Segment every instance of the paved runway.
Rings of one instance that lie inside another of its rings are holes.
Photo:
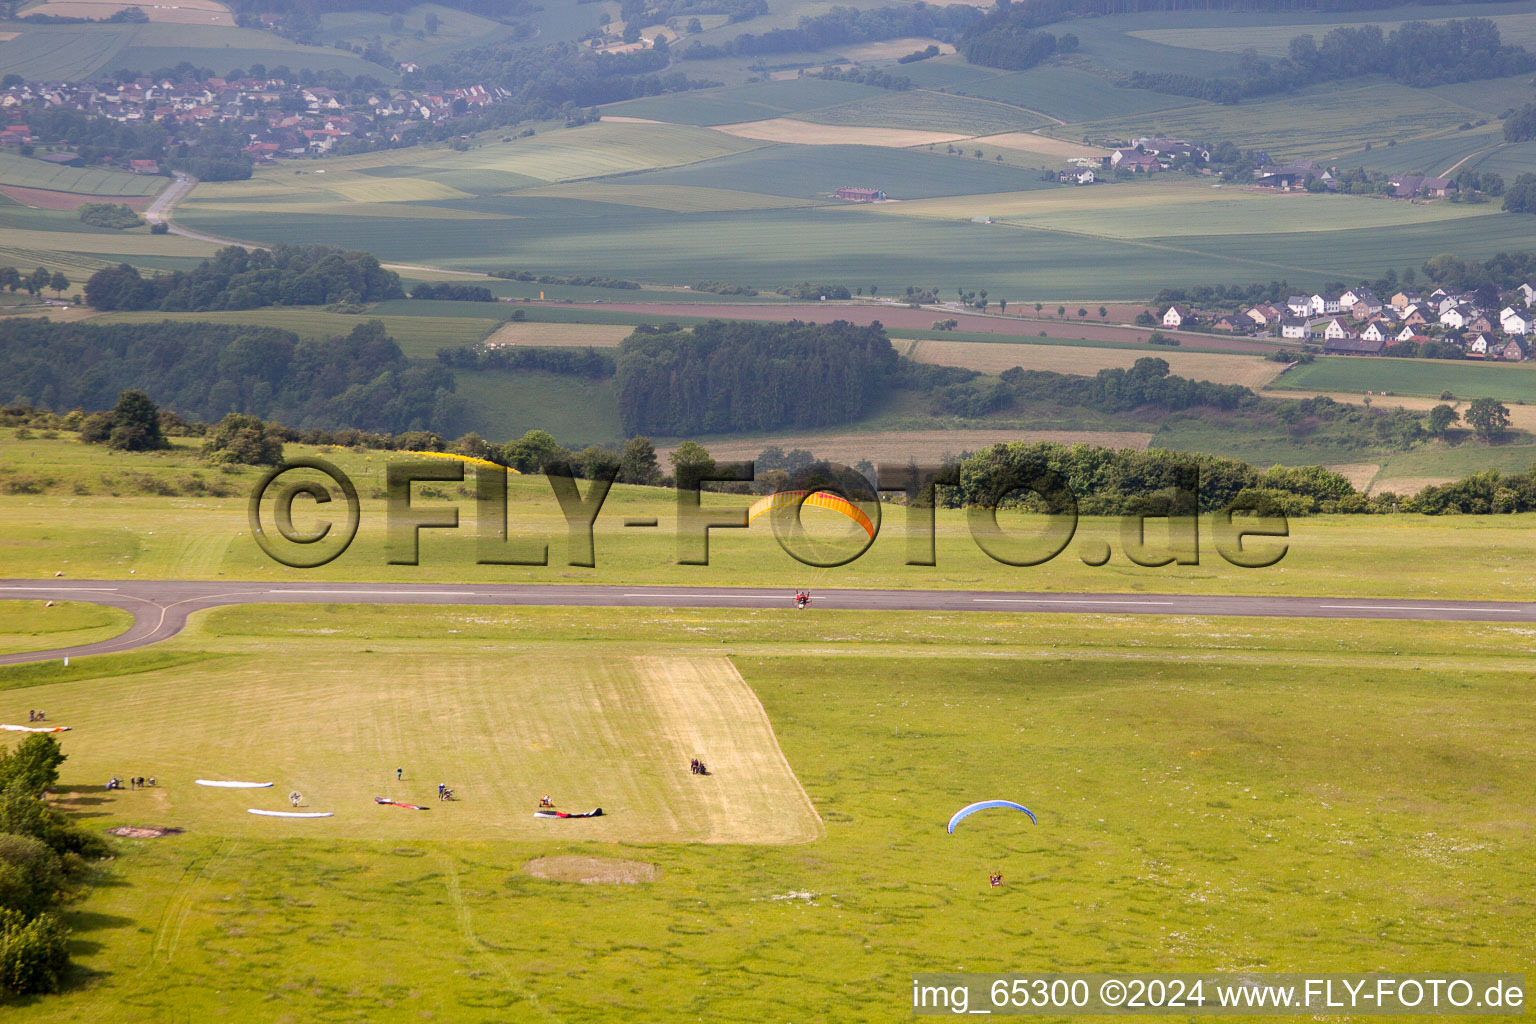
[[[145,580],[75,581],[43,580],[0,580],[0,599],[87,601],[126,609],[135,616],[131,628],[113,639],[70,648],[0,655],[0,665],[122,651],[158,642],[179,633],[192,612],[227,605],[253,603],[362,603],[432,605],[507,605],[597,607],[792,607],[792,591],[776,588],[544,585],[402,584],[317,582],[311,585],[252,582],[149,581]],[[807,615],[822,610],[1091,613],[1451,621],[1536,622],[1536,603],[1307,597],[1003,592],[995,591],[817,589]]]

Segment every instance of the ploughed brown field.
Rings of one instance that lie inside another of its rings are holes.
[[[154,198],[149,196],[103,196],[17,186],[0,186],[0,192],[24,205],[37,209],[67,211],[72,211],[88,203],[106,203],[126,205],[137,212],[143,212]]]

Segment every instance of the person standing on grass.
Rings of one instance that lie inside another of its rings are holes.
[[[397,777],[397,781],[403,780],[403,767],[397,767],[396,771]]]

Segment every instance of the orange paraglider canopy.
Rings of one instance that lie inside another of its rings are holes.
[[[795,506],[801,503],[842,513],[860,525],[872,541],[875,535],[875,528],[868,515],[856,505],[841,496],[823,491],[790,490],[779,492],[763,497],[751,506],[748,513],[748,523],[766,513]]]

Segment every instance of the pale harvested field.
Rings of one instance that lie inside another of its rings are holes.
[[[6,42],[11,41],[19,37],[20,33],[18,32],[0,32],[0,42]]]
[[[316,192],[289,193],[286,200],[278,195],[262,195],[259,201],[242,203],[198,202],[198,212],[249,214],[255,212],[372,218],[483,221],[506,221],[523,219],[515,215],[490,213],[479,210],[389,202],[353,202],[338,197],[332,201],[316,198]]]
[[[618,123],[641,124],[659,124],[666,123],[655,119],[609,115],[602,115],[599,121]]]
[[[698,186],[632,185],[589,182],[567,182],[517,189],[504,194],[520,197],[528,196],[566,198],[688,213],[798,208],[816,204],[803,199],[774,196],[758,193]]]
[[[1324,467],[1343,476],[1359,491],[1365,492],[1381,468],[1379,464],[1338,464]]]
[[[1401,477],[1377,481],[1371,490],[1375,494],[1390,493],[1405,497],[1415,495],[1428,487],[1454,482],[1458,478],[1451,476],[1427,476],[1423,477]]]
[[[1002,443],[1019,442],[1051,442],[1069,445],[1084,444],[1121,449],[1145,450],[1153,435],[1145,432],[1083,431],[1040,431],[1000,429],[891,431],[876,433],[812,434],[777,435],[744,440],[726,440],[701,442],[715,459],[753,459],[769,446],[777,446],[787,451],[797,448],[808,450],[818,457],[851,465],[865,459],[878,463],[904,463],[909,460],[934,461]],[[658,460],[664,466],[674,446],[658,446]]]
[[[952,44],[942,43],[932,38],[907,37],[907,38],[834,47],[839,54],[853,61],[893,60],[911,53],[923,50],[932,45],[937,45],[941,56],[955,53],[956,49]]]
[[[615,347],[633,332],[633,327],[626,325],[563,323],[523,323],[507,322],[482,343],[489,348],[510,346],[529,347]]]
[[[1047,155],[1060,159],[1079,157],[1097,158],[1110,155],[1111,151],[1029,132],[1011,132],[974,139],[978,145],[991,145],[1007,149],[1014,149]]]
[[[1254,356],[1165,351],[1048,345],[920,340],[906,355],[919,362],[969,368],[993,375],[1016,366],[1026,369],[1091,376],[1103,369],[1128,368],[1138,359],[1152,356],[1166,360],[1173,375],[1224,384],[1236,384],[1252,388],[1262,387],[1280,371],[1282,365]]]
[[[865,145],[892,148],[905,148],[923,145],[952,142],[970,138],[965,134],[889,128],[819,124],[787,118],[774,118],[764,120],[717,126],[713,130],[738,137],[762,141],[810,145]]]
[[[27,9],[24,13],[28,15],[37,14],[103,20],[129,7],[139,7],[152,22],[234,27],[234,20],[227,7],[212,0],[178,0],[174,3],[124,3],[113,0],[46,0],[46,2]]]
[[[782,754],[763,706],[726,656],[568,656],[504,648],[480,653],[364,653],[327,666],[324,687],[261,656],[239,656],[186,669],[140,673],[131,687],[104,702],[98,681],[67,682],[35,688],[39,704],[85,739],[71,750],[67,779],[97,781],[128,770],[157,775],[156,789],[108,797],[121,814],[125,805],[206,835],[323,838],[636,842],[782,844],[806,843],[822,837],[823,825]],[[334,813],[330,818],[296,821],[250,816],[246,808],[287,809],[290,790],[303,794],[302,811]],[[593,820],[546,820],[533,817],[539,796],[548,793],[562,810],[606,812]],[[272,789],[236,793],[195,786],[197,777],[274,782]],[[501,613],[494,609],[444,609],[445,635],[459,617],[468,623]],[[335,630],[335,612],[316,606],[312,632],[319,639]],[[716,772],[702,779],[687,772],[690,758],[703,758]],[[375,796],[431,807],[422,812],[374,804]],[[438,781],[454,786],[458,800],[442,804],[434,798]]]
[[[153,197],[145,196],[102,196],[7,185],[0,187],[0,192],[27,206],[38,209],[72,211],[87,203],[106,203],[127,205],[138,213],[147,208]]]

